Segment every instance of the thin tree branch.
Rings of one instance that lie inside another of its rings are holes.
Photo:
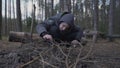
[[[80,42],[79,44],[81,47],[79,50],[79,54],[77,56],[75,63],[73,68],[77,68],[76,67],[79,61],[81,53],[83,49],[83,47]]]
[[[63,52],[63,51],[59,45],[56,45],[62,54],[66,57],[68,56]]]
[[[44,59],[40,53],[39,56],[40,56],[42,61],[44,61]],[[43,65],[42,63],[43,68],[45,68],[44,62]]]
[[[79,59],[79,61],[85,59],[89,57],[93,50],[93,47],[95,44],[94,40],[93,43],[90,48],[87,54],[83,57]]]
[[[58,68],[58,67],[51,64],[45,61],[39,60],[42,62],[54,68]]]
[[[20,68],[22,68],[34,62],[40,58],[38,57],[37,57],[32,60],[22,65],[20,65]]]

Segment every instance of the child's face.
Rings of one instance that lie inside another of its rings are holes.
[[[59,30],[61,31],[65,31],[69,29],[69,25],[67,23],[63,22],[59,25]]]

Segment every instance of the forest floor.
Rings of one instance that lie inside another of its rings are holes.
[[[76,56],[81,52],[81,56],[78,57],[83,57],[89,52],[90,46],[94,46],[92,48],[91,54],[88,57],[83,60],[79,61],[79,62],[76,67],[77,68],[120,68],[120,39],[117,39],[113,42],[109,42],[106,40],[98,40],[98,42],[93,45],[93,43],[92,42],[88,42],[86,46],[83,46],[83,50],[82,51],[79,51],[79,46],[77,51],[77,49],[76,49],[72,49],[75,48],[73,47],[64,47],[62,45],[61,50],[60,50],[59,46],[58,49],[61,53],[57,52],[57,48],[53,48],[53,45],[51,48],[51,45],[48,45],[42,41],[35,42],[29,43],[10,42],[6,41],[0,41],[0,68],[71,68],[69,67],[76,58],[74,57],[72,58],[73,54],[75,56]],[[68,58],[73,59],[71,60],[67,60],[68,62],[68,66],[66,60],[65,63],[64,62],[65,59],[64,58],[66,58],[66,55],[63,54],[67,54],[68,57],[68,52],[68,51],[66,53],[65,49],[67,50],[69,50],[69,52],[72,56]],[[51,56],[52,55],[56,56],[53,58],[57,57],[56,61],[47,57]],[[47,50],[51,49],[52,48],[52,52],[48,51]],[[69,48],[74,50],[70,52]],[[61,56],[63,59],[62,59],[59,57],[57,56]],[[73,52],[76,52],[76,54],[74,53]],[[73,64],[73,67],[71,66],[73,68],[74,66]],[[57,54],[62,54],[60,55]],[[63,51],[61,51],[62,49]],[[35,60],[36,58],[36,62]],[[63,52],[65,53],[62,53]],[[38,56],[40,57],[37,57]],[[45,58],[46,57],[48,58]],[[49,60],[51,61],[48,61]]]

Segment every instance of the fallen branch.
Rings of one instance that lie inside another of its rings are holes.
[[[37,57],[32,60],[24,64],[19,66],[21,68],[22,68],[34,62],[40,58],[38,57]]]
[[[83,47],[80,42],[79,44],[81,47],[79,50],[79,54],[77,56],[75,63],[73,68],[76,68],[78,61],[79,63],[81,53],[83,48]],[[70,67],[72,67],[71,65]]]
[[[59,45],[56,45],[62,54],[66,57],[68,56],[63,52],[63,51]]]
[[[41,57],[39,56],[30,61],[22,65],[20,65],[20,68],[22,68],[38,60],[45,64],[46,64],[54,68],[58,68],[58,67],[51,64],[47,62],[42,59],[43,60],[38,59]]]
[[[42,61],[44,61],[43,57],[40,53],[39,55]],[[42,64],[43,68],[45,68],[45,64],[44,63]]]

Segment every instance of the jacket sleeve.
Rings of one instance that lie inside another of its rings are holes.
[[[53,23],[54,25],[54,21],[52,19],[48,19],[48,20],[43,21],[45,22],[40,23],[36,26],[36,30],[37,32],[41,37],[45,35],[46,34],[48,34],[48,30],[52,25]]]

